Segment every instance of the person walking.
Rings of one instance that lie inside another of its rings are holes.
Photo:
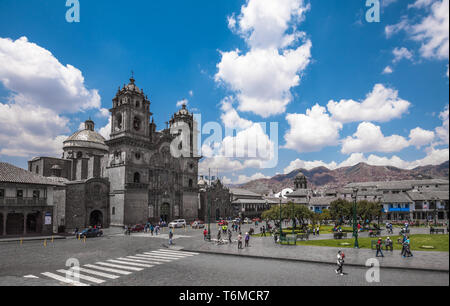
[[[232,233],[230,229],[228,229],[228,238],[230,245],[232,242]]]
[[[249,244],[250,236],[248,232],[246,232],[245,241],[245,247],[249,247]]]
[[[220,228],[217,235],[217,242],[220,242],[221,238],[221,233]]]
[[[152,237],[154,234],[154,229],[155,229],[153,225],[154,224],[150,224],[150,230]]]
[[[169,245],[172,245],[173,243],[173,237],[174,235],[172,229],[170,229],[169,234]]]
[[[318,237],[320,234],[320,225],[318,225],[316,231]]]
[[[266,229],[264,225],[262,228],[262,236],[266,237]]]
[[[238,249],[242,249],[243,248],[242,245],[242,238],[243,240],[242,234],[243,233],[239,232],[238,239]]]
[[[339,249],[337,256],[337,263],[338,269],[335,270],[336,274],[344,275],[343,270],[345,254],[340,250]]]
[[[393,251],[393,241],[389,238],[391,237],[387,237],[387,238],[385,241],[386,252],[388,249],[389,248],[392,253]]]
[[[204,238],[204,240],[207,240],[207,236],[208,232],[206,228],[205,228],[203,232]]]
[[[405,245],[405,253],[403,257],[412,257],[413,255],[410,248],[410,240],[408,236],[404,243]]]
[[[379,238],[376,245],[376,257],[379,257],[379,254],[381,254],[381,257],[385,257],[384,256],[382,252],[382,240],[383,239]]]

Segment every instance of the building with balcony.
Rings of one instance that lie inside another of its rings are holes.
[[[52,234],[54,230],[54,221],[57,210],[54,201],[54,188],[63,187],[62,184],[4,162],[0,162],[0,236],[12,235],[15,236],[23,236],[36,234],[48,235]]]

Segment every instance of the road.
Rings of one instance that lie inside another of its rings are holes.
[[[303,286],[388,285],[428,285],[449,285],[449,274],[442,272],[431,272],[407,270],[382,269],[380,273],[380,283],[369,283],[365,281],[366,269],[362,267],[346,267],[344,277],[335,274],[333,265],[327,264],[305,263],[280,260],[259,259],[220,255],[181,252],[176,250],[168,250],[166,235],[162,238],[150,237],[138,234],[130,237],[121,235],[108,237],[87,239],[85,242],[74,239],[56,240],[45,247],[42,242],[12,243],[0,243],[0,285],[73,285],[64,282],[66,262],[70,257],[78,260],[82,269],[78,285],[105,286],[132,286],[136,285],[157,286],[277,286],[297,285]],[[183,245],[190,239],[199,239],[199,232],[178,232],[177,239],[183,239]]]

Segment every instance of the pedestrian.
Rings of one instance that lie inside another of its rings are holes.
[[[221,232],[219,229],[217,236],[217,242],[220,242],[221,238]]]
[[[404,245],[405,243],[405,253],[404,258],[405,256],[408,257],[412,257],[413,255],[410,248],[410,240],[408,236],[407,239],[406,238]]]
[[[150,229],[152,237],[154,234],[154,228],[153,224],[150,224]]]
[[[316,233],[316,229],[313,225],[313,235],[314,237]]]
[[[207,240],[207,236],[208,232],[206,228],[205,228],[203,232],[204,238],[204,240]]]
[[[249,247],[249,243],[250,237],[249,233],[247,231],[245,238],[245,247]]]
[[[243,236],[242,238],[242,234],[243,233],[239,232],[238,239],[238,249],[242,249],[242,240]]]
[[[228,230],[228,235],[229,243],[232,243],[232,234],[231,230]]]
[[[173,237],[174,235],[172,229],[170,229],[169,234],[169,245],[172,245],[173,243]]]
[[[380,237],[377,242],[376,249],[376,257],[379,257],[380,252],[381,253],[381,257],[385,257],[384,256],[382,252],[382,240]]]
[[[317,236],[321,235],[319,234],[320,230],[320,226],[318,224],[316,232],[317,234]]]
[[[385,241],[386,252],[388,249],[389,247],[390,249],[390,251],[393,252],[393,241],[389,238],[391,237],[387,237],[387,239]]]
[[[344,275],[343,270],[344,261],[345,255],[341,250],[339,250],[337,256],[337,263],[338,269],[335,270],[336,274]]]
[[[262,236],[266,237],[266,230],[264,225],[262,228]]]

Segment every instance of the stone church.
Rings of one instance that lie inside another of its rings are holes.
[[[151,103],[143,91],[136,86],[134,78],[131,78],[129,84],[119,88],[112,102],[110,139],[106,140],[95,130],[94,121],[86,120],[84,129],[75,133],[64,142],[62,158],[39,157],[29,161],[29,170],[33,172],[50,178],[66,186],[55,191],[54,201],[56,226],[63,227],[67,231],[77,228],[98,225],[105,227],[141,224],[149,221],[156,222],[161,220],[170,221],[177,218],[183,218],[188,221],[198,218],[199,209],[198,198],[198,163],[200,158],[197,154],[197,127],[192,113],[188,111],[185,105],[172,116],[165,129],[157,131],[153,115],[150,110]]]

